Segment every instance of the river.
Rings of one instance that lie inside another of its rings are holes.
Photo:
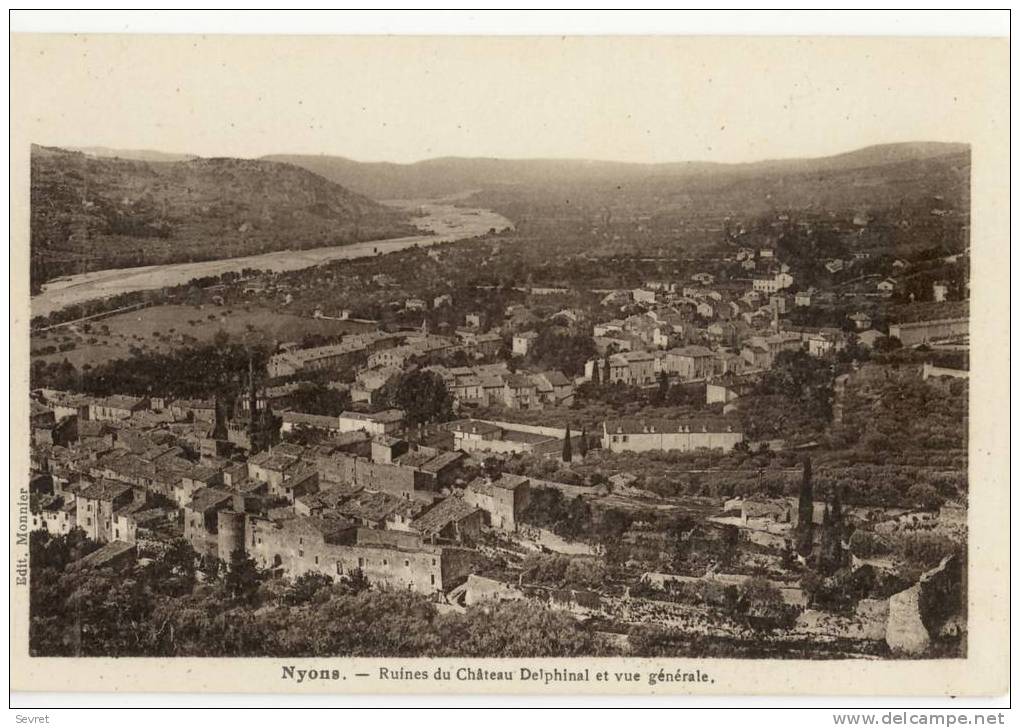
[[[391,205],[424,214],[411,220],[426,234],[399,238],[301,250],[286,250],[257,255],[224,259],[94,271],[55,279],[42,286],[42,292],[31,299],[32,316],[46,315],[71,305],[130,292],[150,290],[187,283],[194,278],[219,275],[226,272],[249,268],[279,272],[302,269],[335,260],[358,258],[399,251],[415,246],[427,246],[458,241],[482,235],[494,228],[498,231],[513,226],[511,222],[495,212],[478,208],[465,208],[438,201],[386,201]]]

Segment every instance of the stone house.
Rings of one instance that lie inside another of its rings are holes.
[[[136,491],[130,484],[103,479],[77,492],[75,508],[77,525],[93,540],[103,543],[115,540],[114,519],[119,510],[130,507],[137,502],[145,502],[145,491]]]
[[[522,476],[503,474],[500,478],[493,480],[485,478],[474,479],[466,488],[463,497],[465,502],[482,510],[487,514],[488,525],[507,531],[516,531],[518,519],[530,500],[530,480]]]

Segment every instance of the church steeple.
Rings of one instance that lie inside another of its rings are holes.
[[[266,388],[264,383],[262,389],[262,403],[260,408],[258,390],[255,382],[253,364],[249,358],[249,412],[248,439],[250,444],[249,451],[253,454],[268,449],[279,442],[282,419],[273,414]]]
[[[223,441],[228,439],[228,431],[227,427],[226,414],[218,395],[214,397],[214,423],[209,435],[210,439]]]
[[[253,370],[253,363],[251,357],[249,357],[249,422],[250,428],[253,432],[257,425],[257,396]]]

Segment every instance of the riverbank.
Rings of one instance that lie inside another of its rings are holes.
[[[484,209],[458,207],[445,202],[411,200],[389,202],[418,214],[412,221],[423,231],[423,235],[303,250],[287,250],[257,255],[215,260],[97,271],[56,279],[45,284],[41,293],[31,298],[31,316],[48,315],[69,306],[121,294],[184,284],[193,279],[249,268],[279,272],[302,269],[335,260],[352,259],[395,252],[416,246],[427,246],[458,241],[483,235],[494,229],[499,231],[512,226],[510,221],[494,212]]]

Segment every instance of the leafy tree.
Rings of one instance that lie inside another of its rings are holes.
[[[314,572],[310,572],[301,575],[295,579],[285,598],[286,603],[292,605],[301,605],[311,602],[323,590],[333,584],[333,580],[330,576]]]
[[[567,509],[563,494],[560,490],[553,488],[535,488],[531,492],[527,505],[521,514],[521,518],[524,522],[540,528],[552,527],[557,523],[566,519]]]
[[[544,367],[561,371],[568,376],[574,376],[583,372],[585,363],[597,353],[592,336],[564,333],[554,327],[546,327],[539,330],[530,355],[531,359]]]
[[[490,455],[482,460],[481,467],[483,473],[489,478],[494,480],[499,478],[503,471],[503,465],[499,458]]]
[[[406,419],[410,425],[446,421],[453,417],[453,399],[442,378],[433,372],[414,370],[403,374],[393,383],[384,388],[381,399],[392,406],[404,411]]]
[[[918,571],[930,569],[938,565],[943,558],[950,555],[961,553],[963,548],[961,543],[941,533],[922,531],[915,531],[894,534],[890,538],[892,544],[893,552],[898,559],[915,565]]]
[[[565,520],[557,524],[554,528],[554,532],[558,535],[569,540],[578,540],[589,534],[591,530],[592,517],[591,508],[581,496],[576,496],[570,503],[567,511]]]
[[[670,385],[668,373],[665,371],[660,371],[658,378],[658,383],[654,399],[657,404],[660,404],[666,401],[670,390]]]
[[[765,577],[753,577],[743,582],[738,588],[739,600],[743,606],[775,606],[783,603],[782,596],[778,588],[773,585]]]
[[[168,548],[145,566],[143,572],[154,589],[162,593],[176,595],[190,593],[195,584],[198,556],[190,544],[181,537],[171,542]]]
[[[776,357],[772,368],[765,373],[756,389],[758,395],[780,395],[795,401],[810,414],[828,421],[832,416],[832,371],[826,361],[810,355],[804,351],[782,351]]]
[[[224,585],[228,594],[232,599],[249,603],[254,602],[259,586],[265,579],[265,575],[257,566],[254,560],[245,553],[243,549],[237,549],[232,555],[224,577]]]
[[[62,571],[66,566],[98,549],[102,544],[87,537],[83,529],[75,527],[67,534],[54,536],[42,530],[32,532],[30,536],[30,562],[33,570],[45,568],[50,568]]]
[[[365,591],[370,587],[369,581],[361,568],[357,568],[348,574],[345,579],[345,585],[355,594]]]
[[[106,362],[79,373],[66,360],[56,368],[33,369],[33,386],[48,386],[102,396],[117,394],[128,394],[140,396],[169,395],[176,397],[211,397],[217,395],[234,396],[246,385],[250,362],[257,371],[264,371],[267,354],[264,350],[235,344],[224,346],[211,344],[178,349],[168,353],[135,351],[129,358]]]
[[[918,483],[910,487],[907,496],[908,500],[920,507],[927,510],[936,510],[944,504],[945,499],[932,485],[925,483]]]
[[[598,524],[597,533],[598,537],[602,543],[614,543],[619,541],[630,527],[633,520],[632,516],[626,512],[616,508],[609,508],[603,512]]]
[[[873,348],[876,352],[885,353],[897,350],[902,348],[902,343],[897,337],[883,336],[875,339],[873,346]]]
[[[349,393],[332,388],[320,383],[304,383],[288,396],[289,405],[296,411],[314,415],[337,416],[342,412],[350,408],[351,400]]]
[[[866,559],[887,554],[890,549],[889,545],[878,535],[871,531],[866,531],[862,529],[857,529],[850,538],[850,549],[852,554],[860,558]]]

